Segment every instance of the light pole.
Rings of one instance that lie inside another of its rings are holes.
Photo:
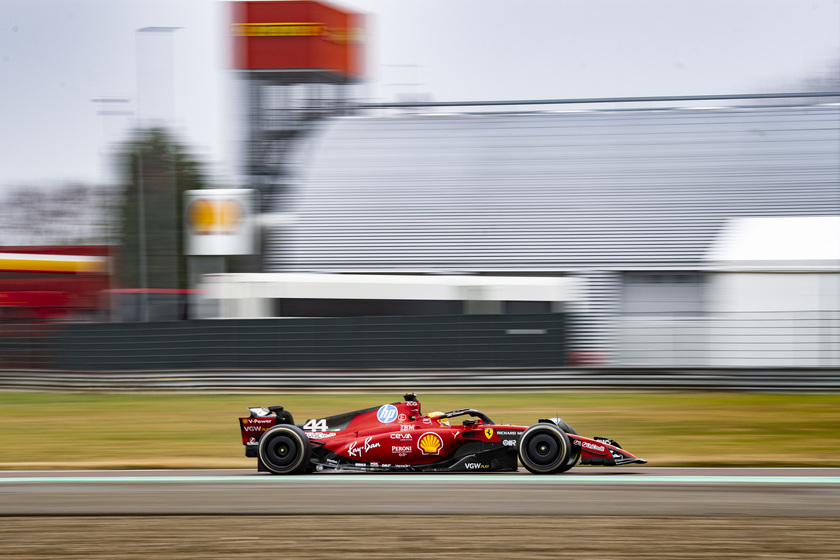
[[[102,157],[103,181],[107,196],[105,201],[106,227],[105,236],[108,243],[108,322],[114,322],[117,305],[115,289],[116,266],[113,248],[117,245],[116,236],[116,221],[113,215],[112,201],[116,200],[111,191],[114,187],[109,171],[109,154],[108,149],[112,139],[108,132],[108,128],[106,124],[106,116],[134,116],[134,111],[123,109],[131,100],[127,98],[109,97],[91,98],[91,102],[98,106],[97,115],[102,116],[103,140]]]
[[[155,117],[165,123],[172,122],[174,110],[173,92],[174,66],[172,52],[171,35],[180,27],[145,27],[136,30],[137,111],[138,128],[143,129],[144,119],[155,120]],[[145,191],[143,169],[142,147],[138,147],[136,154],[137,165],[138,213],[138,268],[141,298],[141,322],[149,322],[148,265],[146,226]],[[166,36],[169,40],[166,46],[168,52],[161,56],[144,57],[141,48],[142,37]],[[156,107],[152,101],[154,92],[158,94],[156,100],[162,107]],[[156,81],[160,87],[160,91],[149,89]],[[144,75],[147,71],[152,71],[152,76]]]
[[[172,122],[174,113],[174,62],[172,38],[179,27],[145,27],[136,30],[136,55],[138,114],[142,127],[143,119],[163,121],[165,123]]]

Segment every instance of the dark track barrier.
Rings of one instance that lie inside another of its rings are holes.
[[[565,347],[565,328],[563,316],[559,314],[532,315],[466,315],[450,316],[232,320],[187,321],[162,323],[87,324],[65,325],[55,342],[54,369],[71,371],[178,370],[215,369],[311,369],[523,367],[559,367],[564,365]]]

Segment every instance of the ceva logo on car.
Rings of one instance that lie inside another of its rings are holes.
[[[392,422],[397,418],[398,414],[397,408],[394,405],[388,404],[380,407],[377,413],[377,418],[379,422],[384,423],[388,423]]]

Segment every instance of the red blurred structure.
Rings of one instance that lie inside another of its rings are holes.
[[[363,79],[364,53],[363,16],[321,2],[294,0],[290,1],[236,1],[230,3],[230,43],[232,51],[232,65],[243,85],[242,103],[246,107],[244,171],[248,178],[248,185],[260,193],[259,200],[270,201],[282,196],[288,174],[289,155],[298,143],[312,131],[320,119],[348,113],[352,108],[353,88]],[[265,203],[258,211],[275,212]]]
[[[107,302],[102,302],[101,293],[109,288],[110,278],[108,266],[110,247],[102,245],[80,246],[32,246],[0,247],[0,321],[87,320],[97,319]]]
[[[287,74],[300,73],[302,78],[311,78],[317,73],[335,75],[331,80],[352,81],[362,77],[363,66],[361,45],[363,36],[361,16],[320,2],[310,1],[246,1],[232,3],[233,21],[231,27],[233,54],[233,67],[242,70],[266,70],[281,71]]]

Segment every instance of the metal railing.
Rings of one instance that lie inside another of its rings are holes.
[[[72,391],[89,392],[102,391],[117,392],[152,391],[279,392],[378,392],[401,393],[406,391],[441,392],[528,392],[582,390],[670,390],[832,393],[840,392],[840,370],[823,368],[612,368],[594,367],[588,368],[535,369],[388,370],[359,370],[351,371],[317,370],[255,371],[251,370],[223,371],[86,372],[38,371],[0,371],[0,391]]]
[[[357,107],[361,109],[412,108],[470,107],[485,106],[514,106],[547,105],[604,104],[613,103],[663,103],[668,104],[692,101],[724,101],[767,100],[817,98],[833,98],[840,97],[840,92],[828,91],[830,92],[793,92],[754,94],[728,94],[706,95],[666,96],[585,98],[545,99],[494,100],[474,101],[417,101],[360,103]]]
[[[617,363],[621,365],[644,366],[735,367],[820,367],[833,368],[840,367],[840,311],[797,311],[793,312],[764,312],[718,313],[699,316],[625,315],[618,319],[619,338]]]

